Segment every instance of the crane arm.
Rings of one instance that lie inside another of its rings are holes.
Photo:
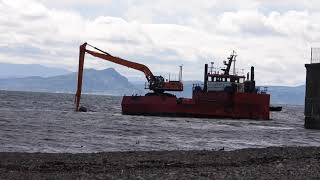
[[[87,53],[95,57],[97,57],[105,60],[108,61],[121,65],[134,69],[135,69],[144,73],[148,81],[151,81],[149,80],[155,76],[153,74],[148,67],[142,64],[137,63],[130,61],[117,57],[113,56],[108,53],[101,50],[97,48],[92,46],[95,49],[102,52],[103,53],[100,53],[86,49],[86,45],[90,45],[86,43],[84,43],[84,44],[80,46],[80,57],[81,55],[82,54]],[[84,55],[82,60],[81,58],[82,61],[84,61]]]
[[[108,53],[101,50],[87,43],[85,43],[80,46],[79,60],[78,77],[78,82],[76,95],[75,100],[76,106],[76,110],[80,109],[79,108],[81,93],[82,86],[83,72],[85,53],[87,53],[95,57],[101,58],[101,59],[115,63],[121,65],[138,70],[143,72],[145,75],[148,81],[149,82],[154,79],[154,75],[153,74],[148,67],[142,64],[137,63],[133,62],[117,57],[113,56]],[[87,44],[88,45],[101,52],[103,53],[100,53],[86,49]]]
[[[76,111],[79,111],[79,108],[82,88],[83,70],[84,63],[85,53],[87,53],[95,57],[121,65],[131,68],[135,69],[144,73],[149,83],[148,88],[153,91],[158,93],[162,93],[165,91],[183,91],[183,85],[181,81],[181,74],[180,76],[180,80],[178,81],[165,81],[163,77],[161,76],[154,76],[153,74],[148,67],[142,64],[137,63],[113,56],[106,52],[95,47],[90,45],[90,44],[85,43],[80,46],[78,74],[78,82],[76,96],[75,94]],[[100,52],[93,51],[86,49],[86,45],[90,46]]]

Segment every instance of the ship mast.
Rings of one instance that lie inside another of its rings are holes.
[[[236,56],[237,56],[235,51],[233,49],[233,54],[232,52],[233,56],[233,63],[234,61],[233,66],[233,75],[236,75]]]
[[[236,56],[237,56],[235,51],[233,49],[233,51],[230,56],[231,57],[226,58],[228,59],[228,63],[227,61],[222,61],[224,62],[224,66],[225,64],[226,66],[227,67],[220,70],[224,71],[225,76],[226,75],[230,75],[230,71],[232,63],[233,62],[234,62],[233,71],[233,75],[235,75],[235,66]]]

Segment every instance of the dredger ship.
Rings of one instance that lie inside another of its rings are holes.
[[[155,76],[147,66],[131,61],[116,57],[104,51],[89,44],[85,43],[80,46],[78,77],[78,84],[75,99],[77,112],[80,108],[80,102],[84,62],[85,54],[87,53],[93,56],[143,72],[145,74],[147,81],[146,89],[151,91],[143,96],[134,95],[130,96],[123,96],[121,105],[123,114],[130,115],[143,115],[166,116],[191,117],[208,118],[223,118],[246,119],[269,120],[270,95],[256,88],[254,74],[254,67],[251,67],[251,72],[247,73],[247,77],[238,75],[234,72],[230,73],[232,62],[235,70],[235,60],[237,55],[233,52],[224,63],[225,67],[217,71],[205,64],[204,67],[204,81],[203,85],[197,84],[193,84],[192,94],[192,98],[178,98],[173,94],[167,92],[176,92],[183,91],[182,74],[182,66],[180,69],[179,76],[179,80],[174,81],[166,80],[161,76]],[[90,50],[86,47],[89,46],[96,50]]]

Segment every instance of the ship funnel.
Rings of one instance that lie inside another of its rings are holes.
[[[251,87],[250,85],[251,89],[250,87],[251,91],[251,92],[255,92],[256,87],[255,86],[254,72],[254,68],[255,67],[251,66],[251,83],[250,81]]]
[[[255,67],[251,66],[251,81],[254,81],[254,68]]]
[[[203,91],[206,92],[207,91],[207,87],[208,75],[208,64],[205,64],[204,77],[204,84]]]

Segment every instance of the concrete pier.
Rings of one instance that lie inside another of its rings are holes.
[[[311,64],[307,64],[305,65],[306,69],[306,86],[305,105],[305,128],[312,129],[320,129],[320,63],[313,63],[311,60]]]

